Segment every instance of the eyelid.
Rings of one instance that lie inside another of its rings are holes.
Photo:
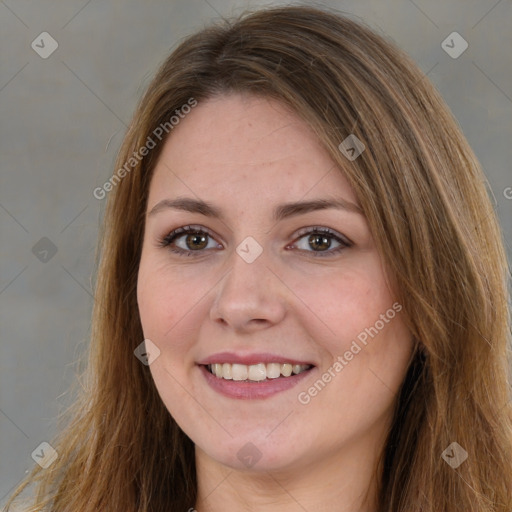
[[[295,239],[298,239],[307,234],[311,233],[315,233],[326,234],[335,238],[339,239],[339,241],[347,246],[355,245],[349,238],[333,229],[323,226],[313,225],[299,229],[294,236]]]
[[[325,226],[320,226],[307,226],[302,228],[293,235],[294,240],[286,248],[293,246],[300,239],[309,234],[324,234],[336,240],[341,245],[333,250],[321,251],[308,251],[301,249],[296,249],[302,253],[310,253],[314,257],[324,257],[333,256],[343,250],[354,246],[353,242],[344,235],[332,229]],[[179,237],[192,233],[202,233],[216,241],[216,237],[209,229],[199,225],[186,225],[174,229],[166,235],[158,240],[158,247],[166,248],[173,252],[183,256],[200,256],[206,252],[205,250],[187,250],[179,248],[174,248],[170,245]]]
[[[171,243],[175,241],[179,237],[192,233],[203,233],[213,240],[217,241],[216,237],[209,229],[204,227],[205,226],[191,224],[179,227],[172,230],[167,234],[161,238],[157,239],[157,246],[163,248],[167,248],[173,252],[181,254],[190,253],[194,253],[198,255],[202,252],[206,251],[187,251],[179,248],[175,249],[170,247]]]

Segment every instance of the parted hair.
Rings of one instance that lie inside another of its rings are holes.
[[[119,170],[162,124],[193,97],[199,103],[215,96],[236,93],[252,94],[279,100],[299,115],[310,127],[354,189],[386,268],[396,283],[398,298],[414,342],[414,355],[397,398],[394,418],[376,470],[379,512],[510,512],[512,508],[512,407],[510,392],[510,317],[507,286],[510,276],[502,237],[483,172],[453,116],[427,77],[394,43],[356,19],[322,8],[287,6],[259,10],[208,25],[182,41],[166,59],[142,96],[119,151],[115,168]],[[47,470],[36,466],[14,492],[5,510],[32,484],[36,487],[24,510],[62,512],[183,512],[196,505],[197,487],[193,444],[172,418],[159,396],[148,369],[132,354],[143,338],[136,298],[136,284],[144,231],[144,217],[152,172],[166,138],[162,138],[109,192],[98,247],[94,284],[95,297],[86,367],[78,376],[74,403],[61,415],[58,434],[51,443],[60,456]],[[351,133],[364,142],[366,150],[350,162],[337,147]],[[468,458],[454,470],[441,455],[455,441],[468,452]]]

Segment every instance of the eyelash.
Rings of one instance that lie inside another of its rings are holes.
[[[193,233],[206,235],[211,238],[214,237],[206,230],[198,226],[189,225],[175,229],[158,241],[158,247],[167,248],[172,252],[182,256],[199,256],[204,250],[191,251],[173,247],[171,244],[178,238],[183,235]],[[328,228],[315,226],[311,228],[305,228],[297,234],[297,241],[307,235],[325,235],[332,238],[341,245],[333,250],[321,251],[303,251],[310,253],[315,257],[327,257],[336,254],[345,249],[351,247],[353,243]]]

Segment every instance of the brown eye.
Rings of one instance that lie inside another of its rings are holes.
[[[329,238],[324,235],[317,234],[313,234],[308,237],[308,242],[312,248],[316,251],[322,251],[330,248],[331,242]]]
[[[212,236],[207,232],[199,227],[189,226],[181,227],[173,231],[159,241],[159,247],[166,247],[173,252],[182,255],[192,256],[195,252],[199,256],[205,249],[219,248],[223,247],[216,243]]]
[[[303,230],[297,240],[293,245],[302,252],[309,253],[315,257],[326,257],[334,255],[347,248],[351,247],[353,243],[344,237],[328,228],[322,227],[315,227],[308,230]]]
[[[202,249],[206,247],[208,243],[208,234],[188,234],[185,239],[185,245],[192,250],[197,250]]]

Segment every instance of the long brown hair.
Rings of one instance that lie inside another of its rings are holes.
[[[509,365],[510,321],[507,303],[508,268],[501,235],[480,166],[444,102],[425,76],[403,52],[361,23],[321,9],[295,6],[267,9],[207,27],[184,41],[164,62],[140,103],[127,132],[116,162],[117,180],[112,180],[100,245],[88,366],[76,404],[68,411],[65,429],[52,443],[60,457],[45,471],[37,466],[11,497],[10,503],[31,482],[38,484],[31,511],[77,512],[102,511],[184,511],[195,506],[197,491],[193,444],[172,419],[158,395],[148,369],[132,353],[143,339],[136,301],[136,284],[144,227],[144,215],[151,174],[165,138],[141,158],[125,166],[164,122],[172,138],[171,116],[191,99],[200,102],[219,94],[242,92],[276,98],[289,106],[307,122],[354,188],[382,258],[396,282],[400,301],[415,343],[415,354],[398,398],[394,420],[379,466],[379,512],[510,512],[512,508],[512,421]],[[351,133],[365,143],[366,151],[350,162],[337,147]],[[455,469],[441,457],[454,441],[468,453],[468,458]]]

